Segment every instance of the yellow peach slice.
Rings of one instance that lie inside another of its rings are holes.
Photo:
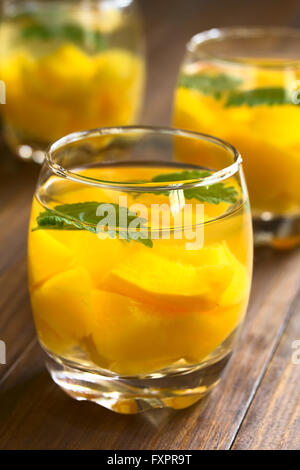
[[[39,288],[33,290],[31,298],[34,317],[45,321],[56,334],[64,339],[65,341],[71,339],[75,342],[88,335],[92,332],[94,324],[94,317],[92,309],[92,288],[90,278],[85,270],[78,268],[61,273],[56,275],[46,282]]]
[[[85,268],[89,273],[96,287],[101,285],[103,279],[108,273],[112,269],[122,260],[120,259],[130,256],[133,247],[125,241],[108,237],[104,239],[100,239],[96,234],[86,231],[81,231],[76,233],[77,237],[73,235],[72,245],[77,264]]]
[[[208,132],[211,128],[215,126],[218,112],[224,113],[222,106],[212,97],[206,97],[204,98],[202,94],[194,90],[191,90],[181,87],[176,92],[176,104],[174,116],[174,124],[179,127],[195,131]]]
[[[235,305],[239,304],[245,301],[248,297],[250,286],[250,273],[248,273],[244,265],[239,262],[232,256],[232,265],[234,272],[232,279],[229,285],[225,290],[222,295],[220,301],[220,308],[228,308]]]
[[[70,340],[71,339],[60,335],[59,332],[53,330],[49,325],[45,319],[36,315],[34,320],[40,343],[51,352],[60,356],[63,356],[68,354],[74,345],[74,342]]]
[[[107,368],[115,372],[125,375],[145,373],[161,369],[191,354],[191,344],[201,341],[202,335],[206,336],[205,325],[201,324],[201,329],[194,329],[198,324],[198,314],[192,315],[163,315],[143,304],[135,301],[124,296],[103,291],[97,291],[94,295],[96,324],[92,336],[93,343],[87,347],[93,361],[101,367]],[[204,354],[210,349],[206,339]],[[212,347],[215,347],[215,340],[211,337]]]
[[[99,366],[123,375],[143,374],[158,370],[180,361],[184,364],[197,364],[216,349],[236,327],[245,309],[245,304],[226,309],[217,308],[210,312],[197,313],[189,315],[163,315],[141,303],[128,298],[124,296],[103,291],[97,291],[94,295],[95,307],[95,327],[90,339],[85,346],[93,361]]]
[[[140,68],[142,63],[133,55],[125,50],[119,49],[112,49],[108,51],[99,53],[94,59],[96,66],[98,83],[102,83],[110,87],[113,82],[119,82],[124,83],[134,81],[136,77],[135,75],[137,71],[141,72]]]
[[[190,363],[198,363],[214,351],[218,346],[222,344],[225,340],[235,329],[238,325],[245,311],[246,306],[245,303],[238,304],[230,308],[221,307],[209,312],[205,312],[194,316],[193,329],[194,331],[193,336],[187,346],[187,353],[185,357],[186,361]]]
[[[70,269],[74,263],[74,256],[68,247],[56,240],[46,230],[38,230],[33,232],[29,232],[28,247],[29,256],[28,257],[29,281],[30,289],[40,285],[51,278],[53,276],[63,271]]]
[[[40,229],[33,232],[30,229],[29,236],[29,262],[30,284],[33,287],[42,283],[49,279],[53,275],[67,270],[74,266],[83,267],[88,271],[96,287],[100,284],[103,278],[125,255],[130,256],[133,246],[125,241],[111,238],[107,235],[104,239],[98,237],[98,235],[85,230],[70,230]],[[78,200],[84,201],[85,196],[91,197],[91,191],[84,189],[81,191],[77,191],[62,195],[62,199],[61,204],[78,202]],[[35,200],[34,200],[31,218],[31,228],[37,227],[36,217],[45,209]],[[99,200],[103,202],[103,191],[94,190],[96,201],[99,195]]]
[[[51,53],[34,58],[20,47],[11,58],[1,61],[1,72],[7,85],[7,107],[5,111],[5,118],[11,122],[13,126],[30,137],[46,142],[52,141],[70,132],[103,125],[116,124],[127,124],[131,122],[137,109],[143,81],[143,69],[142,62],[136,57],[126,51],[116,49],[103,52],[93,56],[87,54],[79,48],[70,43],[65,43]]]
[[[79,48],[70,43],[66,43],[58,49],[52,53],[42,57],[35,63],[35,67],[31,68],[24,79],[24,83],[28,94],[45,97],[65,102],[71,99],[73,103],[88,96],[89,82],[92,78],[94,71],[94,67],[92,59]],[[51,87],[48,86],[51,82]]]
[[[291,105],[257,106],[252,111],[252,119],[249,125],[249,129],[257,135],[261,135],[264,139],[281,146],[293,145],[299,142],[300,114],[299,106]]]
[[[219,137],[228,129],[232,128],[233,123],[246,123],[250,121],[252,116],[252,110],[247,106],[234,107],[228,108],[224,107],[224,101],[216,99],[212,96],[204,95],[195,90],[187,89],[180,87],[176,93],[174,120],[175,125],[182,128],[207,133],[211,133],[211,129],[216,129],[216,132]]]
[[[218,303],[221,296],[232,280],[233,270],[230,264],[197,267],[167,260],[145,249],[136,253],[132,259],[118,266],[104,278],[101,288],[106,290],[124,295],[153,306],[157,306],[163,311],[181,312],[202,311],[215,307]]]
[[[69,110],[61,103],[56,103],[44,97],[39,97],[28,94],[21,89],[10,101],[8,107],[5,112],[5,116],[9,119],[16,128],[26,133],[30,138],[35,138],[39,141],[49,142],[59,138],[66,134],[66,129],[69,119]]]
[[[202,247],[196,250],[188,250],[186,247],[186,239],[178,240],[171,239],[169,240],[161,240],[155,249],[156,254],[166,257],[171,260],[185,264],[194,265],[192,266],[198,267],[203,265],[208,266],[213,266],[223,264],[229,264],[231,254],[226,243],[216,242]]]
[[[98,290],[94,295],[96,324],[92,336],[98,356],[92,358],[101,366],[108,367],[113,371],[124,374],[131,374],[160,369],[177,359],[183,351],[178,346],[178,341],[182,341],[181,336],[183,320],[179,318],[171,319],[157,314],[148,307],[124,296]],[[102,356],[106,360],[103,365]]]
[[[233,131],[225,136],[226,140],[232,142],[239,150],[243,156],[243,159],[251,201],[255,211],[268,211],[272,210],[276,213],[283,213],[288,210],[292,202],[299,197],[299,185],[295,182],[298,178],[298,172],[294,170],[300,168],[299,156],[296,152],[292,151],[287,148],[282,148],[263,138],[263,136],[259,137],[253,132],[245,128],[243,131],[239,130],[239,132]],[[289,164],[283,164],[283,162],[289,162]],[[258,157],[263,154],[263,158]],[[258,169],[258,160],[259,162],[259,172]]]

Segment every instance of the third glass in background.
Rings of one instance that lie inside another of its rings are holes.
[[[19,157],[28,160],[43,161],[44,149],[53,141],[70,132],[103,126],[120,125],[130,125],[136,121],[142,100],[144,81],[144,45],[140,17],[134,0],[123,2],[116,0],[108,0],[84,2],[80,0],[49,1],[5,0],[3,6],[3,17],[0,29],[0,79],[6,83],[6,104],[1,107],[3,115],[5,137],[8,144]]]
[[[254,220],[255,239],[258,244],[265,244],[280,248],[290,248],[300,243],[300,110],[297,90],[299,86],[300,74],[300,59],[299,55],[300,33],[296,30],[279,28],[229,28],[204,32],[193,37],[187,46],[185,58],[180,73],[176,94],[174,120],[175,125],[182,128],[214,134],[235,145],[242,154]]]

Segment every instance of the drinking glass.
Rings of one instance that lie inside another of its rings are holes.
[[[89,400],[121,413],[134,413],[150,408],[184,408],[196,402],[216,385],[231,355],[236,337],[247,307],[251,280],[252,258],[252,225],[247,193],[239,154],[232,146],[210,136],[175,129],[144,127],[121,127],[100,129],[70,134],[51,146],[42,168],[33,202],[29,232],[29,286],[33,313],[39,340],[47,356],[47,366],[54,381],[70,396],[79,400]],[[198,152],[203,162],[195,165],[193,156]]]
[[[133,124],[137,119],[142,99],[144,80],[144,41],[139,12],[135,0],[92,0],[87,2],[83,0],[3,0],[3,16],[0,28],[0,78],[6,85],[6,104],[1,107],[4,123],[4,130],[6,141],[15,153],[24,160],[42,161],[48,144],[71,132],[101,126],[124,125]]]
[[[300,31],[291,29],[263,27],[265,28],[236,28],[214,29],[195,35],[187,45],[184,61],[181,68],[176,92],[174,122],[176,126],[192,130],[211,133],[233,144],[242,153],[254,221],[255,240],[257,244],[264,244],[283,249],[290,248],[300,243],[300,110],[298,93],[300,74]]]

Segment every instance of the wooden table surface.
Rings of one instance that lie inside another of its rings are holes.
[[[5,341],[7,350],[7,365],[0,365],[0,448],[7,449],[262,449],[300,449],[300,365],[292,362],[293,342],[300,338],[300,249],[282,253],[264,249],[256,250],[252,295],[247,317],[238,346],[223,380],[208,398],[186,410],[180,411],[157,410],[140,415],[128,416],[115,414],[95,404],[74,401],[64,394],[51,380],[44,366],[42,353],[36,339],[28,298],[26,272],[26,236],[30,206],[38,171],[36,166],[16,162],[2,145],[0,164],[0,340]],[[247,24],[300,25],[300,2],[296,0],[249,1],[231,0],[146,0],[142,2],[148,43],[149,77],[143,123],[168,124],[172,101],[172,92],[185,43],[192,34],[211,27]]]

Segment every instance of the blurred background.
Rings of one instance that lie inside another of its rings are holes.
[[[141,10],[146,34],[147,60],[147,85],[143,111],[139,119],[140,123],[153,124],[169,124],[171,115],[173,92],[180,64],[183,58],[185,44],[193,35],[201,31],[215,27],[224,27],[238,25],[250,26],[255,25],[287,26],[298,27],[300,23],[300,4],[298,0],[241,0],[137,0]]]
[[[146,97],[142,119],[143,123],[162,124],[168,124],[171,113],[173,93],[179,67],[183,57],[185,45],[192,35],[204,30],[216,27],[238,26],[242,25],[249,26],[285,26],[300,27],[300,2],[296,0],[225,0],[139,0],[144,18],[147,46],[148,70],[148,83]]]

